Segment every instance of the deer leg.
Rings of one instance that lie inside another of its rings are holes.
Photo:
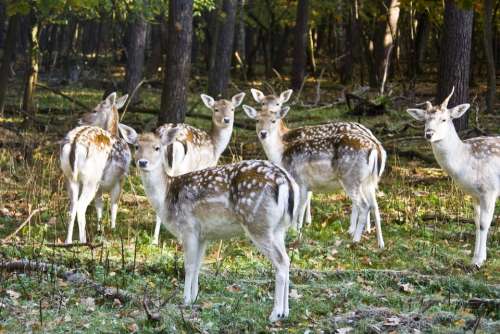
[[[299,232],[301,230],[304,219],[308,205],[308,200],[307,202],[308,196],[308,192],[306,188],[302,186],[300,186],[300,196],[299,194],[300,200],[299,206],[298,208],[300,216],[299,217],[296,228]]]
[[[183,241],[184,253],[185,282],[184,285],[184,304],[188,305],[194,302],[194,299],[192,299],[192,287],[196,269],[199,265],[197,262],[200,244],[199,240],[195,236],[189,235],[189,231]]]
[[[198,295],[199,287],[199,275],[201,268],[204,255],[206,246],[206,242],[205,241],[201,241],[198,247],[198,250],[196,256],[196,260],[197,266],[195,270],[195,272],[191,285],[191,298],[193,302],[196,301]]]
[[[358,219],[356,225],[356,229],[353,238],[353,242],[355,242],[356,243],[360,241],[363,230],[365,226],[370,207],[364,198],[359,198],[358,201],[359,205],[358,206]]]
[[[86,243],[86,233],[85,229],[86,223],[86,219],[85,215],[87,208],[94,197],[98,189],[98,182],[87,182],[83,184],[82,189],[80,196],[78,200],[77,209],[77,213],[79,232],[79,238],[81,243]]]
[[[158,245],[159,243],[159,238],[161,223],[161,218],[158,216],[156,216],[156,220],[154,234],[152,244],[154,245]]]
[[[472,259],[473,264],[477,263],[479,262],[480,240],[480,227],[481,209],[479,201],[475,201],[473,202],[474,208],[474,218],[476,230],[475,231],[475,243],[473,257],[473,261]]]
[[[312,192],[308,190],[307,194],[305,219],[305,223],[309,226],[312,222],[311,207],[312,196]]]
[[[474,264],[479,267],[483,264],[487,257],[487,241],[488,233],[493,216],[495,206],[496,196],[490,194],[481,200],[480,232],[479,261],[476,261]]]
[[[67,186],[70,199],[70,207],[68,229],[67,233],[66,244],[70,244],[72,243],[74,223],[76,218],[79,193],[79,183],[74,181],[68,180],[67,182]]]
[[[381,221],[379,209],[377,201],[376,196],[375,188],[370,188],[368,191],[367,198],[369,202],[370,207],[374,214],[375,222],[376,233],[378,245],[379,249],[383,249],[385,245],[384,242],[381,227]],[[370,219],[370,211],[368,211],[367,216],[367,224],[369,223]]]
[[[116,225],[116,221],[118,209],[118,205],[120,197],[121,191],[121,182],[117,182],[114,186],[111,191],[110,197],[111,207],[111,229],[115,229]]]
[[[97,230],[100,231],[101,229],[101,224],[103,212],[104,203],[103,202],[102,193],[101,189],[99,189],[96,194],[94,201],[95,206],[97,215]]]
[[[367,215],[367,218],[365,228],[365,232],[369,234],[370,232],[371,234],[371,227],[370,214],[370,210]]]

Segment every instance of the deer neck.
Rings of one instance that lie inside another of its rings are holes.
[[[147,171],[141,170],[140,174],[144,187],[144,189],[150,202],[158,216],[162,216],[164,214],[165,202],[165,198],[171,182],[171,178],[165,172],[162,164],[158,164],[160,165],[154,169]]]
[[[215,123],[212,122],[211,137],[214,148],[214,154],[217,161],[221,155],[228,145],[231,138],[233,128],[233,124],[227,127],[222,128],[218,127]]]
[[[465,161],[468,157],[466,145],[459,137],[454,126],[450,121],[449,127],[450,127],[448,135],[440,141],[432,142],[431,145],[436,159],[439,165],[451,176],[458,175],[460,170],[464,167]]]
[[[282,162],[283,153],[285,149],[285,144],[283,140],[283,136],[289,131],[285,125],[283,121],[280,121],[278,131],[274,131],[267,139],[263,141],[261,140],[262,145],[268,159],[272,162],[276,164],[281,166]]]

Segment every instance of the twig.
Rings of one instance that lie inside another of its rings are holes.
[[[387,54],[385,58],[384,70],[381,84],[380,91],[380,95],[384,95],[385,86],[387,78],[390,59],[391,54],[394,44],[391,44],[389,47],[388,51],[387,49]]]
[[[48,208],[43,207],[42,208],[38,208],[32,211],[23,223],[12,233],[3,239],[1,241],[2,244],[8,241],[19,233],[20,230],[31,221],[31,219],[34,215],[38,213],[46,210]]]
[[[324,71],[325,73],[325,69],[324,67],[321,71],[319,76],[317,80],[316,89],[316,96],[313,105],[317,106],[319,104],[321,96],[321,82],[323,77]]]
[[[305,75],[302,82],[298,92],[297,93],[295,100],[289,105],[295,105],[299,102],[303,89],[305,85],[305,83],[308,77],[308,75]]]
[[[35,84],[35,85],[40,88],[48,90],[62,97],[63,97],[79,106],[83,109],[90,110],[91,108],[82,102],[79,101],[66,94],[55,88],[52,88],[48,86],[38,83]]]
[[[87,247],[92,250],[98,248],[103,247],[103,242],[95,244],[89,243],[80,243],[64,244],[60,244],[54,243],[44,244],[44,246],[54,248],[63,248],[67,249],[72,248]]]
[[[161,314],[158,312],[151,312],[150,307],[149,309],[148,302],[149,302],[146,296],[144,296],[143,302],[142,304],[147,316],[148,320],[158,322],[156,321],[161,321]]]
[[[120,122],[122,121],[128,109],[129,105],[133,100],[139,88],[146,82],[145,79],[142,79],[137,85],[132,92],[129,97],[124,109],[120,118]]]

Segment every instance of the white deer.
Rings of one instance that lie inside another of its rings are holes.
[[[288,316],[289,263],[284,240],[287,229],[297,218],[298,189],[297,185],[287,172],[270,162],[255,160],[204,169],[174,177],[170,177],[162,166],[166,147],[174,141],[179,129],[171,128],[162,133],[161,137],[156,134],[144,134],[139,136],[135,156],[136,164],[139,168],[146,193],[156,212],[167,229],[182,242],[184,250],[185,271],[184,300],[185,304],[194,303],[198,293],[198,278],[206,245],[208,241],[232,238],[239,235],[246,234],[260,251],[271,261],[276,270],[276,282],[274,307],[269,319],[275,321]]]
[[[190,172],[216,166],[221,155],[224,151],[229,143],[233,129],[234,117],[235,109],[240,106],[245,96],[245,93],[240,93],[233,96],[231,100],[221,99],[216,101],[211,97],[201,93],[201,98],[206,107],[212,111],[212,126],[210,132],[199,129],[186,124],[176,124],[168,123],[163,125],[156,130],[157,134],[161,134],[165,131],[174,127],[178,128],[176,137],[172,144],[167,147],[165,151],[165,162],[164,166],[167,173],[171,176],[177,176]],[[161,222],[157,215],[155,230],[153,240],[153,244],[158,244]]]
[[[470,104],[463,104],[450,108],[446,107],[454,91],[454,87],[450,95],[439,105],[434,106],[427,100],[425,109],[408,109],[407,112],[414,118],[425,123],[425,137],[430,143],[437,162],[454,181],[458,184],[461,189],[472,197],[475,214],[476,233],[474,253],[472,263],[479,268],[487,258],[487,238],[490,225],[493,218],[496,200],[500,195],[500,136],[492,137],[477,137],[462,141],[455,130],[452,120],[459,118],[469,109]]]
[[[278,131],[284,143],[288,145],[296,140],[325,138],[340,133],[360,134],[370,138],[378,147],[381,154],[381,167],[380,174],[381,176],[385,168],[386,158],[386,153],[381,143],[373,134],[370,130],[361,124],[353,122],[331,122],[324,124],[289,129],[285,124],[283,118],[275,117],[276,114],[282,113],[283,104],[289,100],[293,91],[291,89],[283,92],[279,96],[273,95],[267,95],[256,89],[251,89],[252,95],[255,101],[259,103],[261,107],[259,111],[254,113],[250,110],[248,114],[251,118],[258,119],[262,119],[270,121],[275,121],[278,125]],[[311,211],[311,202],[312,192],[308,192],[305,219],[306,224],[310,224],[312,220]],[[267,156],[271,161],[275,161],[272,157],[272,147],[264,147]],[[370,233],[371,229],[370,219],[368,214],[366,226],[366,231]],[[352,236],[355,230],[355,226],[350,226],[349,232]],[[258,134],[260,137],[268,135],[264,132]]]
[[[63,140],[61,149],[60,162],[65,178],[71,202],[70,213],[66,243],[72,243],[74,220],[78,214],[79,238],[81,243],[86,243],[86,224],[85,213],[87,208],[94,197],[99,224],[102,218],[103,205],[102,192],[110,192],[111,210],[111,226],[115,228],[118,206],[123,180],[128,170],[131,160],[131,153],[126,141],[118,136],[120,132],[129,138],[137,135],[133,129],[123,124],[118,124],[118,109],[122,107],[128,96],[116,100],[116,93],[112,93],[91,112],[84,115],[79,124],[86,124],[70,131]]]
[[[267,155],[272,162],[284,168],[294,177],[300,188],[301,209],[297,229],[301,228],[300,224],[303,220],[308,200],[308,191],[330,191],[343,188],[352,201],[352,210],[349,229],[352,233],[354,242],[359,242],[364,228],[368,220],[370,209],[374,212],[378,246],[383,249],[384,243],[381,228],[380,215],[376,198],[376,191],[383,168],[385,153],[381,147],[368,136],[362,133],[344,132],[332,133],[328,136],[305,138],[290,142],[284,142],[283,137],[281,120],[285,117],[289,109],[283,106],[279,112],[259,115],[254,108],[244,105],[243,107],[248,116],[258,120],[256,127],[259,139]]]

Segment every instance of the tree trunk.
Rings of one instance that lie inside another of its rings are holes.
[[[469,98],[469,84],[470,66],[471,46],[473,23],[473,11],[461,9],[456,5],[454,0],[447,0],[445,4],[444,20],[443,25],[443,34],[441,42],[441,51],[439,57],[438,82],[437,91],[437,102],[440,103],[444,98],[450,94],[453,86],[455,86],[455,93],[451,98],[448,105],[451,107],[467,102]],[[458,131],[468,128],[468,113],[467,113],[459,119],[454,121],[456,127]]]
[[[9,20],[8,28],[7,33],[2,60],[2,64],[0,68],[0,115],[3,115],[4,111],[6,91],[7,91],[8,80],[10,75],[10,67],[12,62],[15,55],[16,47],[19,31],[19,23],[20,19],[19,15],[13,15]]]
[[[147,23],[141,15],[136,15],[129,24],[129,30],[127,48],[127,57],[125,81],[125,91],[130,95],[134,90],[143,78],[143,74],[145,50],[146,41]],[[134,100],[137,101],[138,97],[137,91]]]
[[[191,60],[192,26],[193,0],[170,0],[169,6],[168,29],[168,35],[169,47],[167,53],[167,58],[163,88],[162,92],[161,105],[158,122],[160,125],[167,122],[178,123],[184,122],[187,106],[188,87],[190,74]]]
[[[496,92],[496,76],[495,61],[493,51],[493,37],[492,26],[493,4],[493,0],[484,0],[483,9],[483,20],[484,18],[483,37],[484,47],[487,65],[488,90],[486,96],[487,113],[494,113],[495,98]]]
[[[39,26],[35,19],[33,14],[31,14],[31,27],[27,61],[25,85],[22,105],[22,109],[30,115],[33,116],[35,115],[35,108],[33,99],[38,76],[39,64],[39,47],[38,43],[39,37]],[[31,118],[28,118],[27,121],[29,127],[32,123]]]
[[[292,80],[291,84],[293,89],[298,90],[301,86],[304,79],[307,61],[307,45],[308,29],[309,7],[309,0],[299,0],[297,5],[296,20],[294,35],[293,63],[292,68]]]
[[[223,0],[222,7],[217,19],[217,35],[215,57],[213,61],[213,67],[209,70],[208,89],[208,94],[214,97],[224,96],[230,77],[231,62],[233,50],[234,35],[237,4],[237,0]]]
[[[151,55],[148,64],[146,72],[148,77],[152,77],[156,74],[158,69],[162,63],[163,52],[162,47],[162,32],[161,21],[163,20],[163,16],[161,16],[156,18],[155,23],[151,24],[151,36],[150,40],[151,46]]]
[[[418,23],[415,41],[415,56],[414,61],[416,74],[423,74],[422,62],[424,61],[426,46],[428,41],[430,30],[431,24],[430,26],[429,12],[425,11],[419,14]]]
[[[385,0],[384,5],[382,10],[386,10],[386,14],[380,17],[384,19],[378,22],[374,36],[374,49],[373,53],[374,61],[374,68],[371,69],[370,84],[373,87],[379,88],[383,82],[387,70],[390,64],[390,50],[393,48],[395,39],[400,10],[400,0]]]

